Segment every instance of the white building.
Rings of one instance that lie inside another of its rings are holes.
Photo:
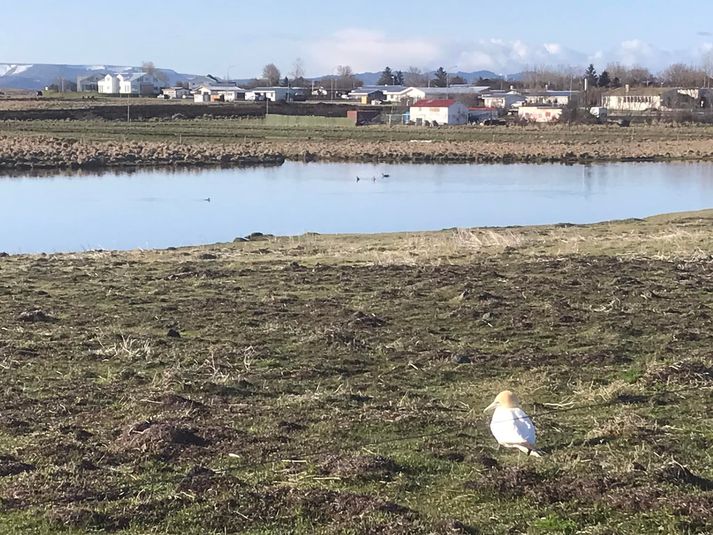
[[[579,92],[577,91],[564,91],[547,90],[543,91],[529,91],[524,94],[526,105],[540,105],[565,107],[569,105],[570,101],[576,98]]]
[[[395,102],[409,104],[422,100],[449,99],[459,99],[471,97],[477,97],[490,88],[485,86],[475,86],[460,85],[441,88],[443,87],[409,87],[384,93],[388,102]]]
[[[259,87],[245,92],[245,100],[252,101],[264,101],[268,100],[274,102],[289,102],[293,101],[296,93],[295,89],[286,87]]]
[[[116,75],[119,82],[119,94],[145,95],[157,95],[166,84],[153,75],[146,73],[129,73]]]
[[[564,108],[557,106],[527,105],[523,105],[518,108],[518,118],[525,121],[542,123],[555,122],[559,120]]]
[[[117,75],[107,74],[97,82],[98,90],[99,93],[110,94],[119,94],[119,81]]]
[[[77,77],[77,92],[98,92],[99,90],[98,83],[106,77],[103,73],[94,73],[96,74],[91,74]]]
[[[460,125],[467,124],[468,120],[469,110],[464,104],[452,99],[431,99],[418,101],[410,107],[410,120],[417,125],[431,124],[436,125],[446,124],[453,125]]]
[[[694,88],[668,88],[656,87],[636,88],[622,87],[602,96],[602,105],[611,111],[638,112],[679,109],[692,109],[710,106],[711,96],[711,90]]]
[[[207,100],[231,102],[246,99],[246,90],[232,84],[207,84],[199,87],[195,92],[208,96]]]
[[[516,91],[492,91],[480,95],[480,97],[483,101],[485,107],[502,109],[507,110],[511,109],[513,106],[526,100],[524,96]]]
[[[190,90],[180,86],[176,87],[164,88],[161,92],[164,96],[170,99],[181,99],[188,98],[192,95]]]

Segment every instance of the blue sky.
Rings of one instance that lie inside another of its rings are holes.
[[[706,51],[713,49],[713,2],[709,0],[606,0],[541,3],[512,0],[508,2],[471,2],[444,0],[422,6],[415,0],[387,0],[383,2],[310,1],[200,0],[94,2],[73,0],[37,0],[9,3],[0,10],[0,62],[138,65],[147,59],[159,66],[197,74],[230,72],[233,77],[257,76],[265,63],[274,62],[287,73],[297,57],[302,58],[308,75],[329,74],[339,65],[350,64],[356,71],[379,70],[388,64],[395,68],[443,66],[450,70],[488,69],[500,73],[516,72],[531,65],[580,65],[593,62],[601,68],[610,61],[644,65],[656,71],[670,61],[699,62]]]

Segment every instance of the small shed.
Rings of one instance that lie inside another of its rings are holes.
[[[362,126],[375,123],[374,122],[382,113],[378,110],[351,110],[347,111],[347,117],[353,122],[355,126]]]

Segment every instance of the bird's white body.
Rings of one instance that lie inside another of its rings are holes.
[[[490,428],[493,435],[500,445],[512,448],[516,448],[528,454],[540,454],[536,449],[536,431],[531,419],[521,408],[517,407],[507,408],[509,407],[496,407],[491,421]]]

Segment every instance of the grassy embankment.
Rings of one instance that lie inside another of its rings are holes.
[[[711,309],[713,305],[713,211],[587,226],[491,229],[361,237],[311,235],[171,250],[0,257],[0,366],[3,410],[0,419],[0,533],[82,533],[91,528],[121,533],[503,533],[668,533],[709,530],[713,509]],[[481,411],[501,388],[515,388],[537,423],[546,457],[539,460],[496,449]]]

